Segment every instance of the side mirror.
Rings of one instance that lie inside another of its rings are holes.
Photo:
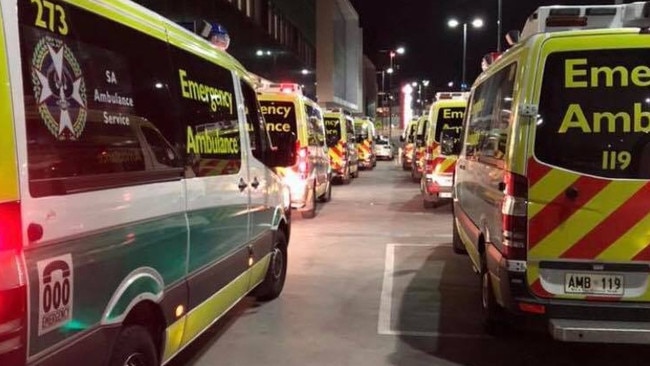
[[[443,130],[441,134],[441,143],[440,141],[441,153],[444,155],[456,155],[460,153],[460,142],[456,132],[453,130]]]

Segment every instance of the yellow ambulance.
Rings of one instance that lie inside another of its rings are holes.
[[[457,251],[466,250],[476,271],[480,274],[482,315],[487,329],[494,330],[504,326],[517,314],[545,319],[553,337],[561,341],[623,343],[650,343],[650,199],[650,34],[649,3],[638,2],[629,4],[540,7],[527,21],[517,43],[479,76],[472,87],[464,124],[464,142],[455,170],[453,244]]]
[[[401,163],[403,170],[408,170],[412,169],[415,135],[417,128],[419,118],[413,118],[406,126],[400,138],[402,145],[401,149],[400,156]]]
[[[281,293],[287,271],[287,248],[290,232],[289,192],[273,169],[292,164],[296,156],[280,154],[271,146],[252,81],[240,62],[199,36],[128,0],[1,0],[0,5],[0,365],[134,365],[153,366],[169,362],[249,292],[261,300],[271,300]]]
[[[452,194],[453,178],[457,156],[459,152],[459,144],[461,135],[463,119],[467,102],[468,93],[446,93],[442,92],[436,94],[436,99],[430,108],[429,115],[430,122],[426,136],[423,170],[423,174],[420,181],[420,185],[424,208],[432,208],[444,202],[451,200]],[[445,136],[448,142],[445,146],[440,144],[441,136]]]

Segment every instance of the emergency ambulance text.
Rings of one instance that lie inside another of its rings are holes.
[[[261,110],[264,115],[279,115],[286,119],[292,111],[292,107],[284,106],[261,106]]]
[[[188,126],[187,129],[187,139],[186,150],[188,154],[230,154],[239,154],[239,143],[237,139],[233,137],[224,137],[220,136],[218,131],[207,132],[200,132],[194,133],[192,127]]]
[[[215,112],[221,107],[227,108],[232,115],[233,112],[233,97],[232,93],[220,89],[213,86],[206,85],[192,80],[187,77],[187,72],[182,69],[178,69],[179,75],[182,97],[187,99],[194,100],[206,103],[210,105],[210,109]]]

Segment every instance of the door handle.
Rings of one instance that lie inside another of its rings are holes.
[[[240,178],[239,185],[238,183],[238,187],[240,191],[240,192],[245,190],[246,189],[248,185],[244,180],[243,178]]]
[[[256,178],[258,177],[254,177],[253,181],[251,182],[251,186],[255,189],[257,189],[259,187],[260,183],[258,179]]]

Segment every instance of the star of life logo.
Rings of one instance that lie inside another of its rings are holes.
[[[81,135],[85,127],[87,115],[86,88],[81,68],[70,48],[61,40],[46,36],[36,44],[32,58],[32,80],[34,96],[39,113],[50,132],[59,140],[77,140]]]

